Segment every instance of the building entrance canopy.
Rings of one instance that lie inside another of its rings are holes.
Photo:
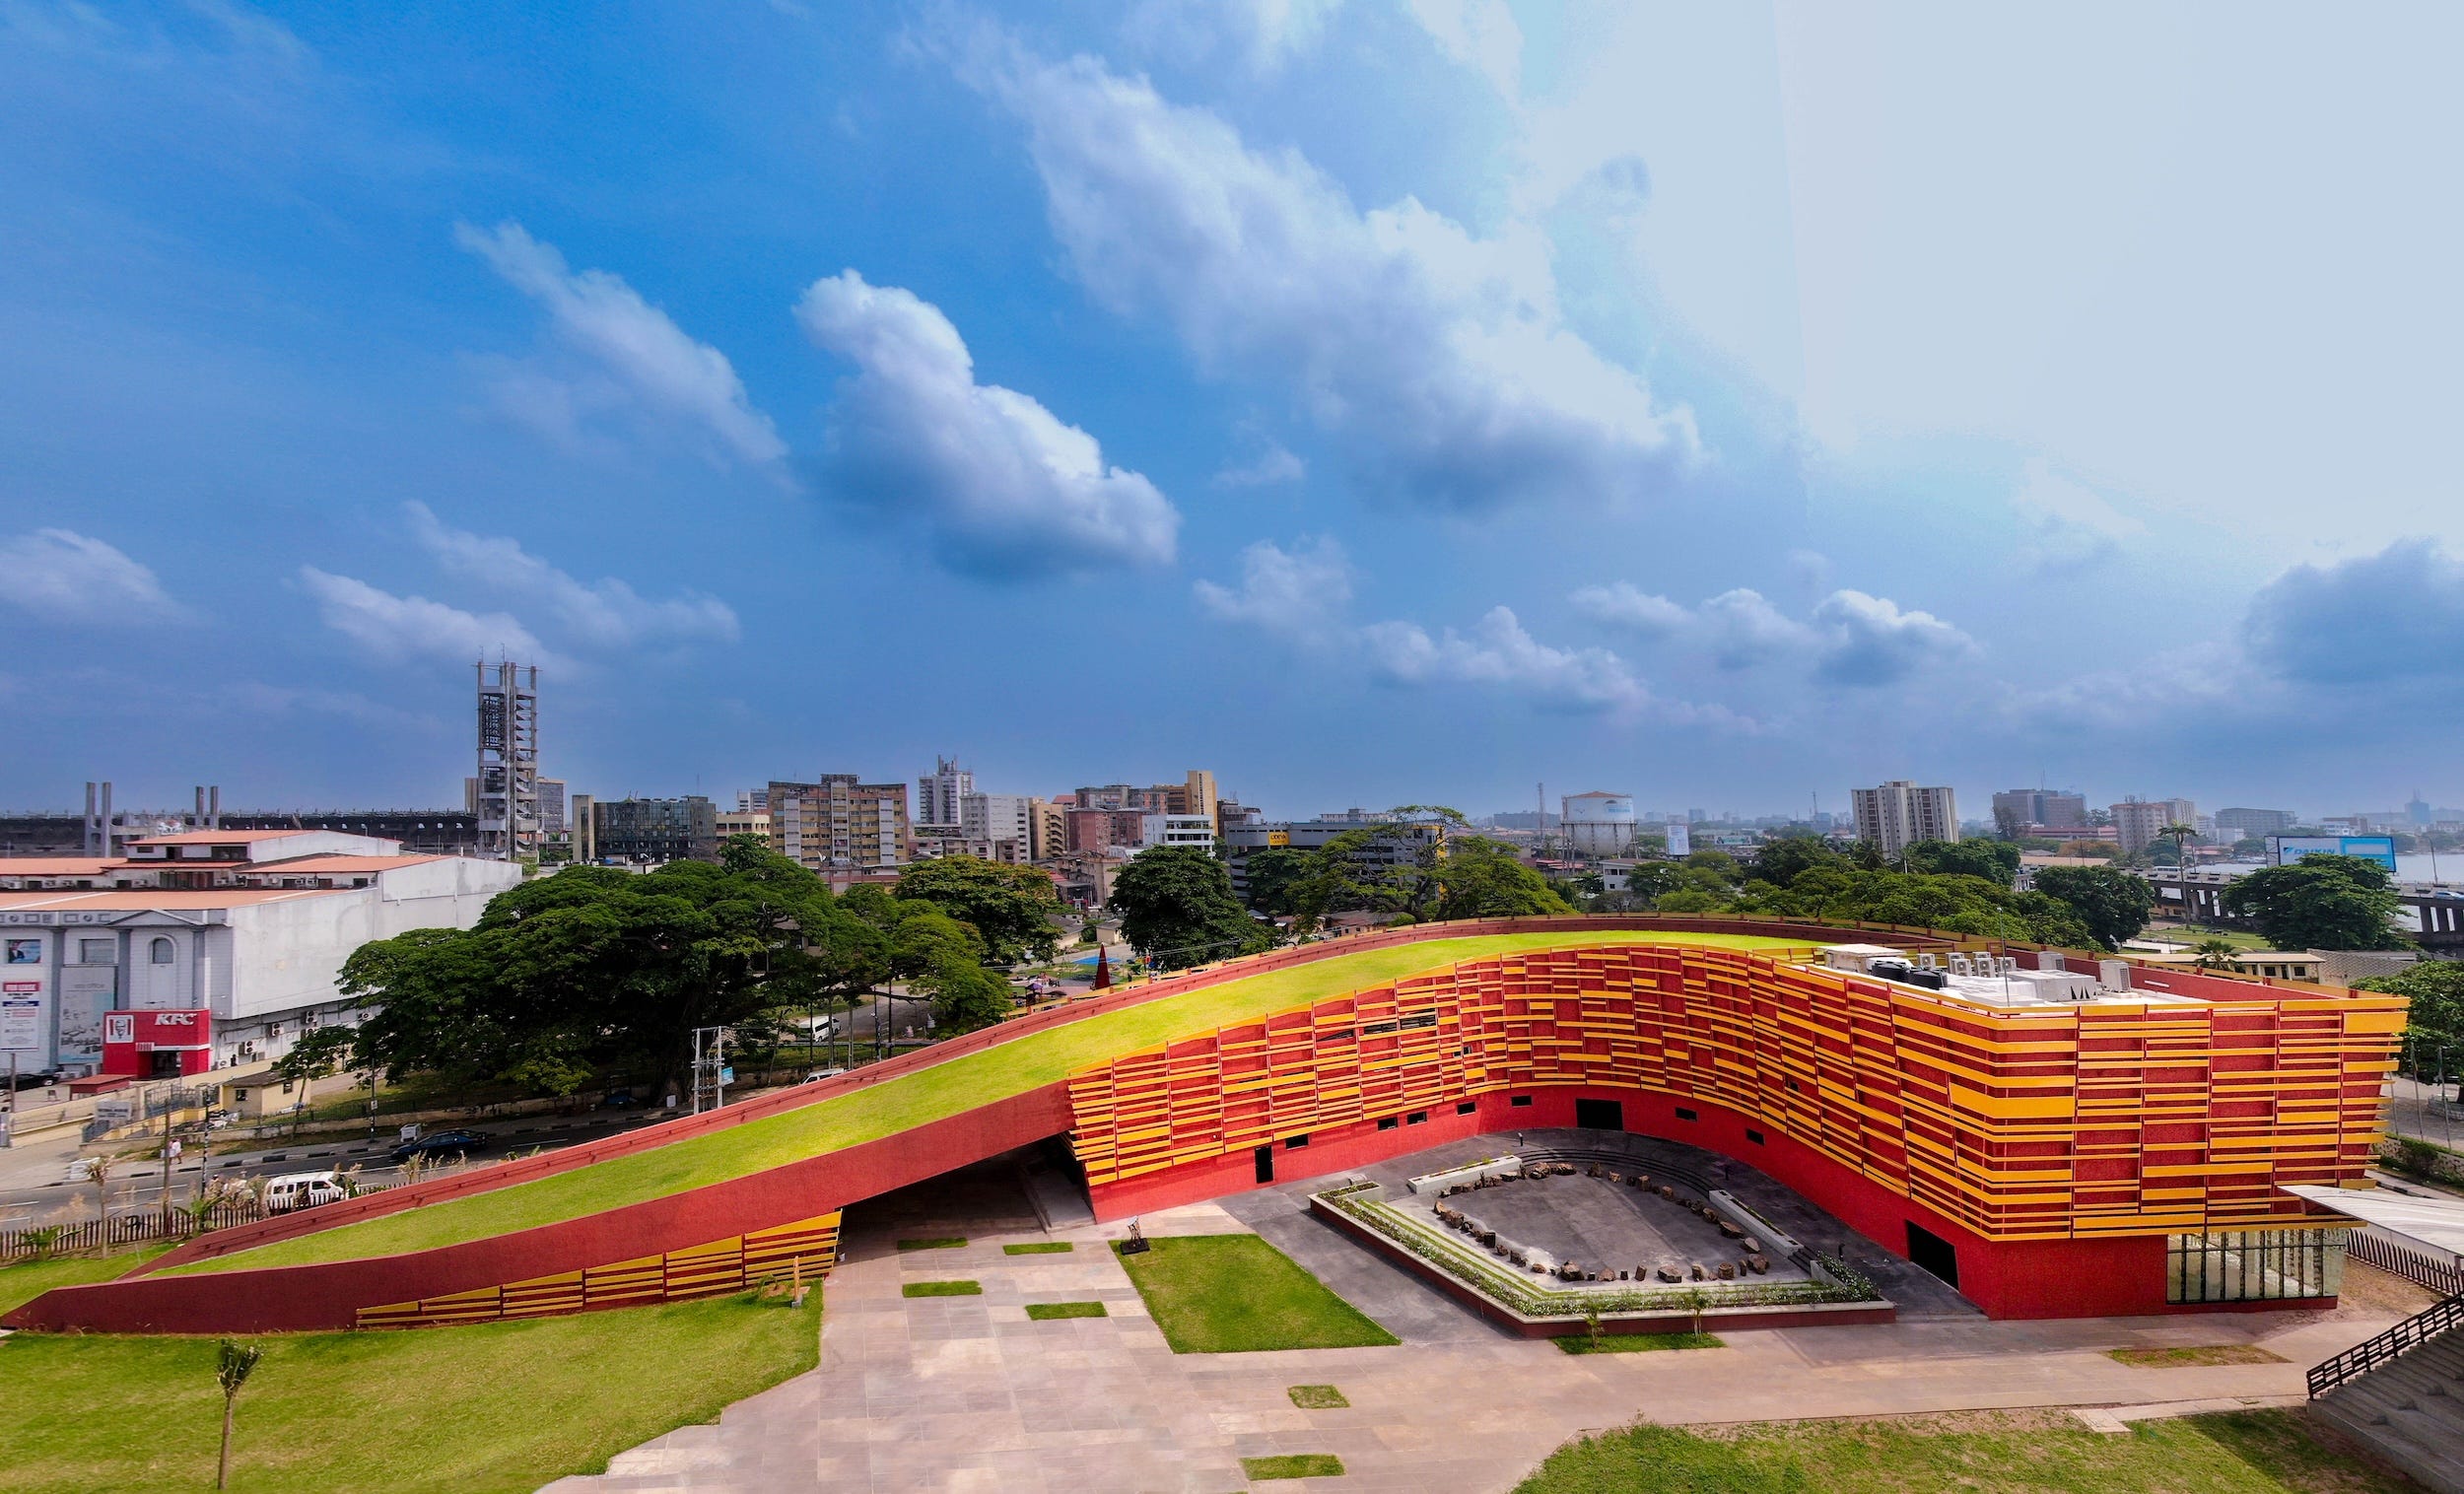
[[[2329,1187],[2297,1185],[2287,1187],[2287,1191],[2406,1240],[2464,1265],[2464,1199],[2435,1198],[2398,1193],[2385,1189],[2351,1189]]]

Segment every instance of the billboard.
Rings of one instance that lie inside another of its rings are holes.
[[[2376,862],[2392,873],[2397,869],[2394,838],[2388,836],[2269,837],[2270,860],[2275,865],[2290,865],[2314,854],[2339,854]]]
[[[1683,857],[1690,854],[1690,824],[1673,821],[1665,825],[1666,843],[1666,853],[1673,857]]]

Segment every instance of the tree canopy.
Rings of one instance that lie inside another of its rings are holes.
[[[1025,959],[1051,960],[1059,940],[1053,920],[1063,909],[1049,873],[1036,867],[995,862],[972,856],[952,855],[918,863],[904,872],[895,887],[898,900],[928,902],[953,918],[972,927],[983,940],[991,962],[1009,966]]]
[[[2148,880],[2111,867],[2048,866],[2037,871],[2032,880],[2036,891],[2067,904],[2089,932],[2095,946],[2111,951],[2142,930],[2154,910],[2156,889]]]
[[[1386,921],[1419,921],[1572,913],[1574,907],[1508,846],[1471,833],[1462,814],[1445,806],[1406,805],[1394,810],[1394,819],[1343,832],[1308,855],[1306,867],[1282,894],[1290,912],[1306,926],[1335,914],[1368,912]]]
[[[2464,963],[2442,960],[2426,960],[2394,975],[2368,978],[2356,983],[2356,988],[2403,995],[2409,998],[2408,1033],[2437,1046],[2464,1048]]]
[[[1266,948],[1274,940],[1271,930],[1251,917],[1234,894],[1227,868],[1207,850],[1192,846],[1161,846],[1142,851],[1117,873],[1107,907],[1119,917],[1124,938],[1160,969],[1179,969]]]
[[[2222,900],[2226,914],[2254,919],[2271,942],[2285,949],[2359,950],[2406,947],[2410,943],[2390,922],[2401,905],[2388,870],[2377,862],[2358,857],[2319,854],[2289,865],[2261,869],[2231,882]]]
[[[2019,848],[2005,841],[1968,839],[1955,842],[1928,841],[1916,843],[1907,848],[1908,869],[1916,872],[1975,876],[2007,888],[2013,886],[2019,863]]]

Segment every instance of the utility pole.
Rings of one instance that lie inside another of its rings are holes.
[[[716,1026],[692,1030],[692,1049],[693,1114],[702,1114],[706,1085],[712,1097],[710,1109],[723,1108],[723,1091],[730,1075],[724,1063],[724,1043],[731,1034],[731,1028]]]

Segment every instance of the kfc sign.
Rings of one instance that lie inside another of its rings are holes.
[[[107,1044],[126,1044],[134,1042],[134,1014],[113,1013],[103,1016],[103,1041]]]

